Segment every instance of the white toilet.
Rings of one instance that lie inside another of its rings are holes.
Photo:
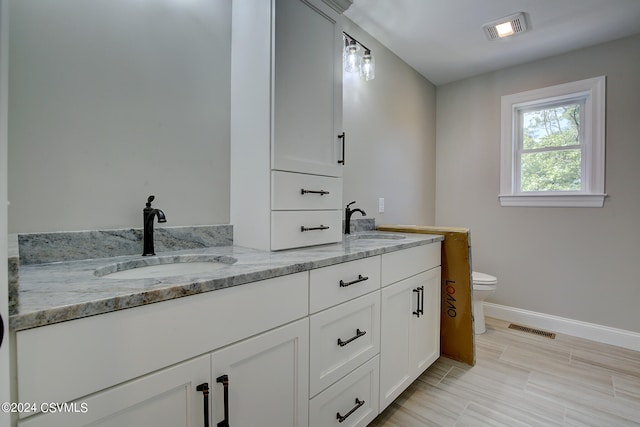
[[[472,271],[473,293],[473,297],[472,301],[474,321],[474,330],[475,334],[483,334],[486,330],[483,305],[485,299],[497,289],[497,278],[488,274]]]

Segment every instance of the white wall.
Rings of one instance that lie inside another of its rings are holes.
[[[369,217],[376,218],[377,224],[386,223],[433,225],[435,221],[435,86],[352,22],[345,18],[345,31],[371,49],[376,61],[376,78],[370,82],[361,81],[358,76],[345,74],[343,85],[343,125],[347,136],[346,157],[344,172],[344,202],[358,201],[357,206],[364,209]],[[378,213],[378,200],[382,196],[385,200],[385,213]]]
[[[474,269],[496,275],[499,281],[498,290],[489,301],[499,304],[632,331],[640,332],[640,279],[637,268],[640,258],[640,146],[638,132],[640,105],[640,34],[632,37],[452,83],[437,88],[437,168],[436,223],[440,225],[470,226],[472,233],[473,259]],[[607,199],[603,208],[532,208],[500,207],[498,200],[500,148],[500,96],[591,77],[607,75],[606,186]]]
[[[149,194],[157,195],[155,205],[167,214],[167,226],[229,223],[230,0],[156,0],[149,2],[122,0],[10,0],[9,182],[9,231],[14,232],[73,230],[142,226],[142,209]]]

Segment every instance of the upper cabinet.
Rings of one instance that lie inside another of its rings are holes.
[[[342,176],[344,145],[342,129],[342,11],[350,4],[350,0],[233,0],[232,7],[231,117],[231,221],[234,226],[234,240],[238,245],[267,250],[274,250],[336,242],[342,239]]]
[[[342,176],[342,164],[337,162],[342,158],[342,139],[338,137],[342,130],[342,63],[341,59],[342,31],[339,15],[323,3],[297,0],[277,0],[275,6],[275,55],[273,169],[337,177]]]

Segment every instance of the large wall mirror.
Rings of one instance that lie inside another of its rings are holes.
[[[8,137],[9,233],[141,227],[141,210],[148,194],[155,194],[158,206],[166,212],[170,226],[229,223],[229,115],[231,0],[9,0],[9,114]]]

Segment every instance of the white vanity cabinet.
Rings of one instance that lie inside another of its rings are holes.
[[[215,381],[223,373],[229,375],[231,387],[230,404],[231,416],[236,416],[235,426],[274,425],[306,426],[308,420],[308,271],[196,295],[17,332],[16,336],[18,368],[17,402],[74,402],[79,407],[84,401],[90,406],[87,414],[73,414],[72,422],[63,425],[106,425],[203,426],[203,396],[196,388],[207,381],[214,401],[210,417],[220,418],[219,403],[223,401],[222,386]],[[24,414],[17,426],[52,425],[60,414]],[[255,408],[262,408],[265,401],[271,412],[249,409],[245,395],[254,400],[257,392],[260,397]],[[239,423],[251,415],[262,414],[260,419],[273,420],[272,424]],[[181,414],[179,423],[173,421]]]
[[[21,413],[17,422],[17,427],[84,426],[116,427],[134,425],[161,427],[204,427],[206,418],[213,427],[227,419],[233,427],[366,426],[439,356],[440,282],[440,243],[433,243],[224,289],[16,332],[17,375],[16,402],[36,402],[38,413]],[[59,403],[68,413],[42,413],[42,403]],[[206,383],[210,392],[205,406],[202,387]]]
[[[342,22],[340,2],[326,0],[233,0],[232,5],[231,165],[231,221],[234,225],[234,240],[238,245],[266,250],[276,250],[337,242],[342,239],[342,178],[344,139],[342,134]]]
[[[433,244],[382,255],[383,287],[381,293],[382,320],[381,331],[380,384],[380,410],[383,410],[426,369],[440,356],[440,311],[441,303],[440,244]]]

